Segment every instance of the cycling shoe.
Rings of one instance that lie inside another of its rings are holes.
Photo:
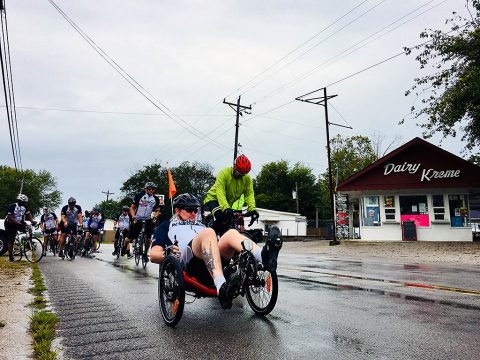
[[[272,226],[269,231],[268,237],[266,243],[261,251],[262,261],[265,269],[270,272],[275,272],[277,267],[277,261],[278,255],[283,243],[282,236],[280,231],[278,227]]]
[[[234,273],[229,276],[228,282],[227,280],[220,288],[218,297],[220,304],[223,309],[230,309],[232,306],[232,302],[234,297],[238,296],[240,288],[240,278],[238,274]]]

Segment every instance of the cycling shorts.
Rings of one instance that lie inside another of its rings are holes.
[[[64,225],[64,221],[60,222],[59,227],[62,234],[73,232],[75,235],[77,231],[77,225],[75,224],[69,224],[67,229]]]
[[[101,229],[93,229],[89,228],[85,231],[87,231],[92,235],[98,235]]]
[[[5,230],[6,235],[7,243],[13,243],[18,230],[20,232],[25,232],[26,230],[26,225],[25,223],[17,224],[11,223],[7,221],[4,222]]]
[[[185,268],[185,272],[190,276],[194,277],[203,285],[211,287],[215,287],[212,276],[211,276],[209,271],[206,266],[204,260],[199,258],[194,255],[188,262]],[[221,258],[222,264],[222,269],[230,261]],[[188,245],[188,247],[192,247],[192,240]]]
[[[135,223],[131,224],[128,239],[133,239],[137,238],[140,233],[142,226],[142,220],[141,222],[140,220]],[[145,221],[145,233],[148,239],[152,235],[153,231],[153,224],[152,219],[148,219],[146,220]]]
[[[51,235],[55,234],[56,232],[56,228],[52,228],[50,229],[46,229],[44,230],[44,234]]]
[[[123,228],[122,233],[124,237],[128,237],[129,231],[128,229],[124,229]],[[118,240],[120,232],[120,230],[118,227],[115,233],[115,240]]]

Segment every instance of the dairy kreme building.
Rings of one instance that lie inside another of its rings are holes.
[[[480,167],[423,140],[419,138],[414,139],[393,151],[339,184],[337,188],[337,194],[346,195],[348,199],[348,237],[369,240],[405,240],[404,228],[414,225],[415,239],[421,241],[472,241],[472,235],[470,213],[480,209]]]

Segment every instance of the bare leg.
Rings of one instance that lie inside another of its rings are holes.
[[[203,259],[210,274],[214,278],[218,276],[223,275],[220,253],[217,240],[216,235],[214,230],[210,228],[206,228],[196,235],[192,242],[192,249],[195,256],[199,258]]]
[[[245,236],[241,234],[236,230],[230,229],[221,237],[218,243],[218,247],[221,255],[224,259],[231,259],[235,253],[239,253],[243,250],[242,245],[242,241],[246,240],[250,241],[252,245],[252,252],[254,252],[260,247]]]

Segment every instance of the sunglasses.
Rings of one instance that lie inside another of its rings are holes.
[[[189,213],[196,213],[198,212],[198,208],[194,207],[195,208],[186,208],[182,209]]]
[[[153,188],[148,188],[145,190],[150,191],[156,190]]]
[[[242,177],[246,175],[242,173],[235,169],[234,171],[236,176],[239,176]]]

